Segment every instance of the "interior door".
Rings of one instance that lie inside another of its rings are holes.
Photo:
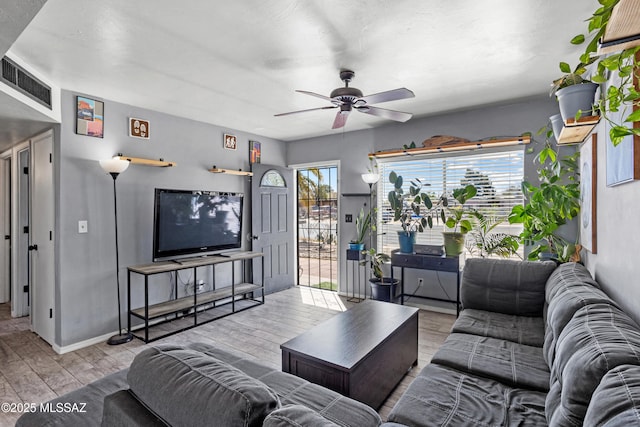
[[[259,164],[253,164],[252,195],[252,216],[253,250],[264,253],[264,284],[266,293],[272,293],[295,285],[294,230],[296,223],[294,216],[294,170],[282,167]],[[255,265],[254,274],[260,274],[260,265]]]
[[[0,158],[0,228],[1,232],[0,239],[0,303],[5,303],[11,301],[11,219],[11,158]]]
[[[30,162],[30,150],[27,143],[26,148],[20,149],[17,153],[17,170],[15,171],[16,181],[14,196],[16,213],[13,237],[13,244],[16,246],[13,248],[12,261],[14,276],[14,284],[12,295],[12,316],[17,317],[25,316],[29,315],[31,299],[30,292],[29,251],[28,252],[30,226],[29,222],[30,200],[30,184],[29,180]]]
[[[31,312],[33,331],[53,346],[55,335],[54,285],[55,281],[54,254],[54,195],[52,154],[53,140],[50,132],[32,140],[33,173],[32,178],[32,203],[31,224],[32,222],[30,253],[31,258],[32,308]]]

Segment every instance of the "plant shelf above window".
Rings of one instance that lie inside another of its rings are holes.
[[[640,0],[621,0],[613,9],[604,34],[600,42],[598,54],[604,54],[622,51],[640,45]]]
[[[567,120],[562,130],[558,139],[558,144],[564,145],[571,144],[577,144],[583,142],[587,136],[591,133],[594,128],[600,121],[600,116],[585,116],[576,120],[572,118]]]
[[[388,158],[404,156],[413,156],[427,154],[455,151],[461,151],[497,147],[529,144],[531,140],[530,136],[520,136],[516,137],[499,139],[492,139],[480,141],[464,142],[457,143],[444,146],[430,147],[421,147],[402,149],[379,151],[369,154],[369,157],[382,158]]]

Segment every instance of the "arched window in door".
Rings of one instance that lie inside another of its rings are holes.
[[[265,172],[262,177],[260,183],[260,187],[287,187],[284,177],[276,170],[271,169]]]

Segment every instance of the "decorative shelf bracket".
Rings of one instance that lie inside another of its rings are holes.
[[[121,153],[118,153],[117,156],[124,160],[126,160],[133,164],[138,164],[147,166],[162,167],[171,167],[176,166],[176,162],[165,161],[161,158],[158,160],[126,156]]]
[[[211,169],[208,169],[209,172],[214,173],[220,173],[229,174],[233,175],[246,176],[250,177],[253,176],[253,173],[249,171],[242,171],[240,168],[239,170],[227,169],[218,168],[214,165]]]

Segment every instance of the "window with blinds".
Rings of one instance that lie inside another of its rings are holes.
[[[378,246],[386,253],[398,248],[397,231],[402,230],[399,222],[392,221],[394,216],[387,198],[393,187],[388,178],[390,172],[394,171],[403,177],[403,189],[408,192],[410,180],[418,178],[424,183],[429,184],[421,190],[428,193],[434,203],[444,194],[450,199],[453,190],[473,183],[479,193],[464,206],[477,210],[491,223],[499,222],[491,232],[518,235],[523,230],[520,224],[510,225],[507,218],[513,206],[524,202],[521,188],[524,172],[524,150],[520,147],[495,151],[484,150],[480,153],[466,154],[455,153],[434,155],[422,158],[384,162],[378,165],[381,176],[378,185]],[[416,235],[416,244],[442,245],[443,241],[441,233],[445,228],[441,221],[434,220],[434,227]],[[475,231],[467,235],[466,256],[480,256],[471,249]],[[522,257],[522,246],[518,255]],[[478,229],[476,221],[474,228]]]

